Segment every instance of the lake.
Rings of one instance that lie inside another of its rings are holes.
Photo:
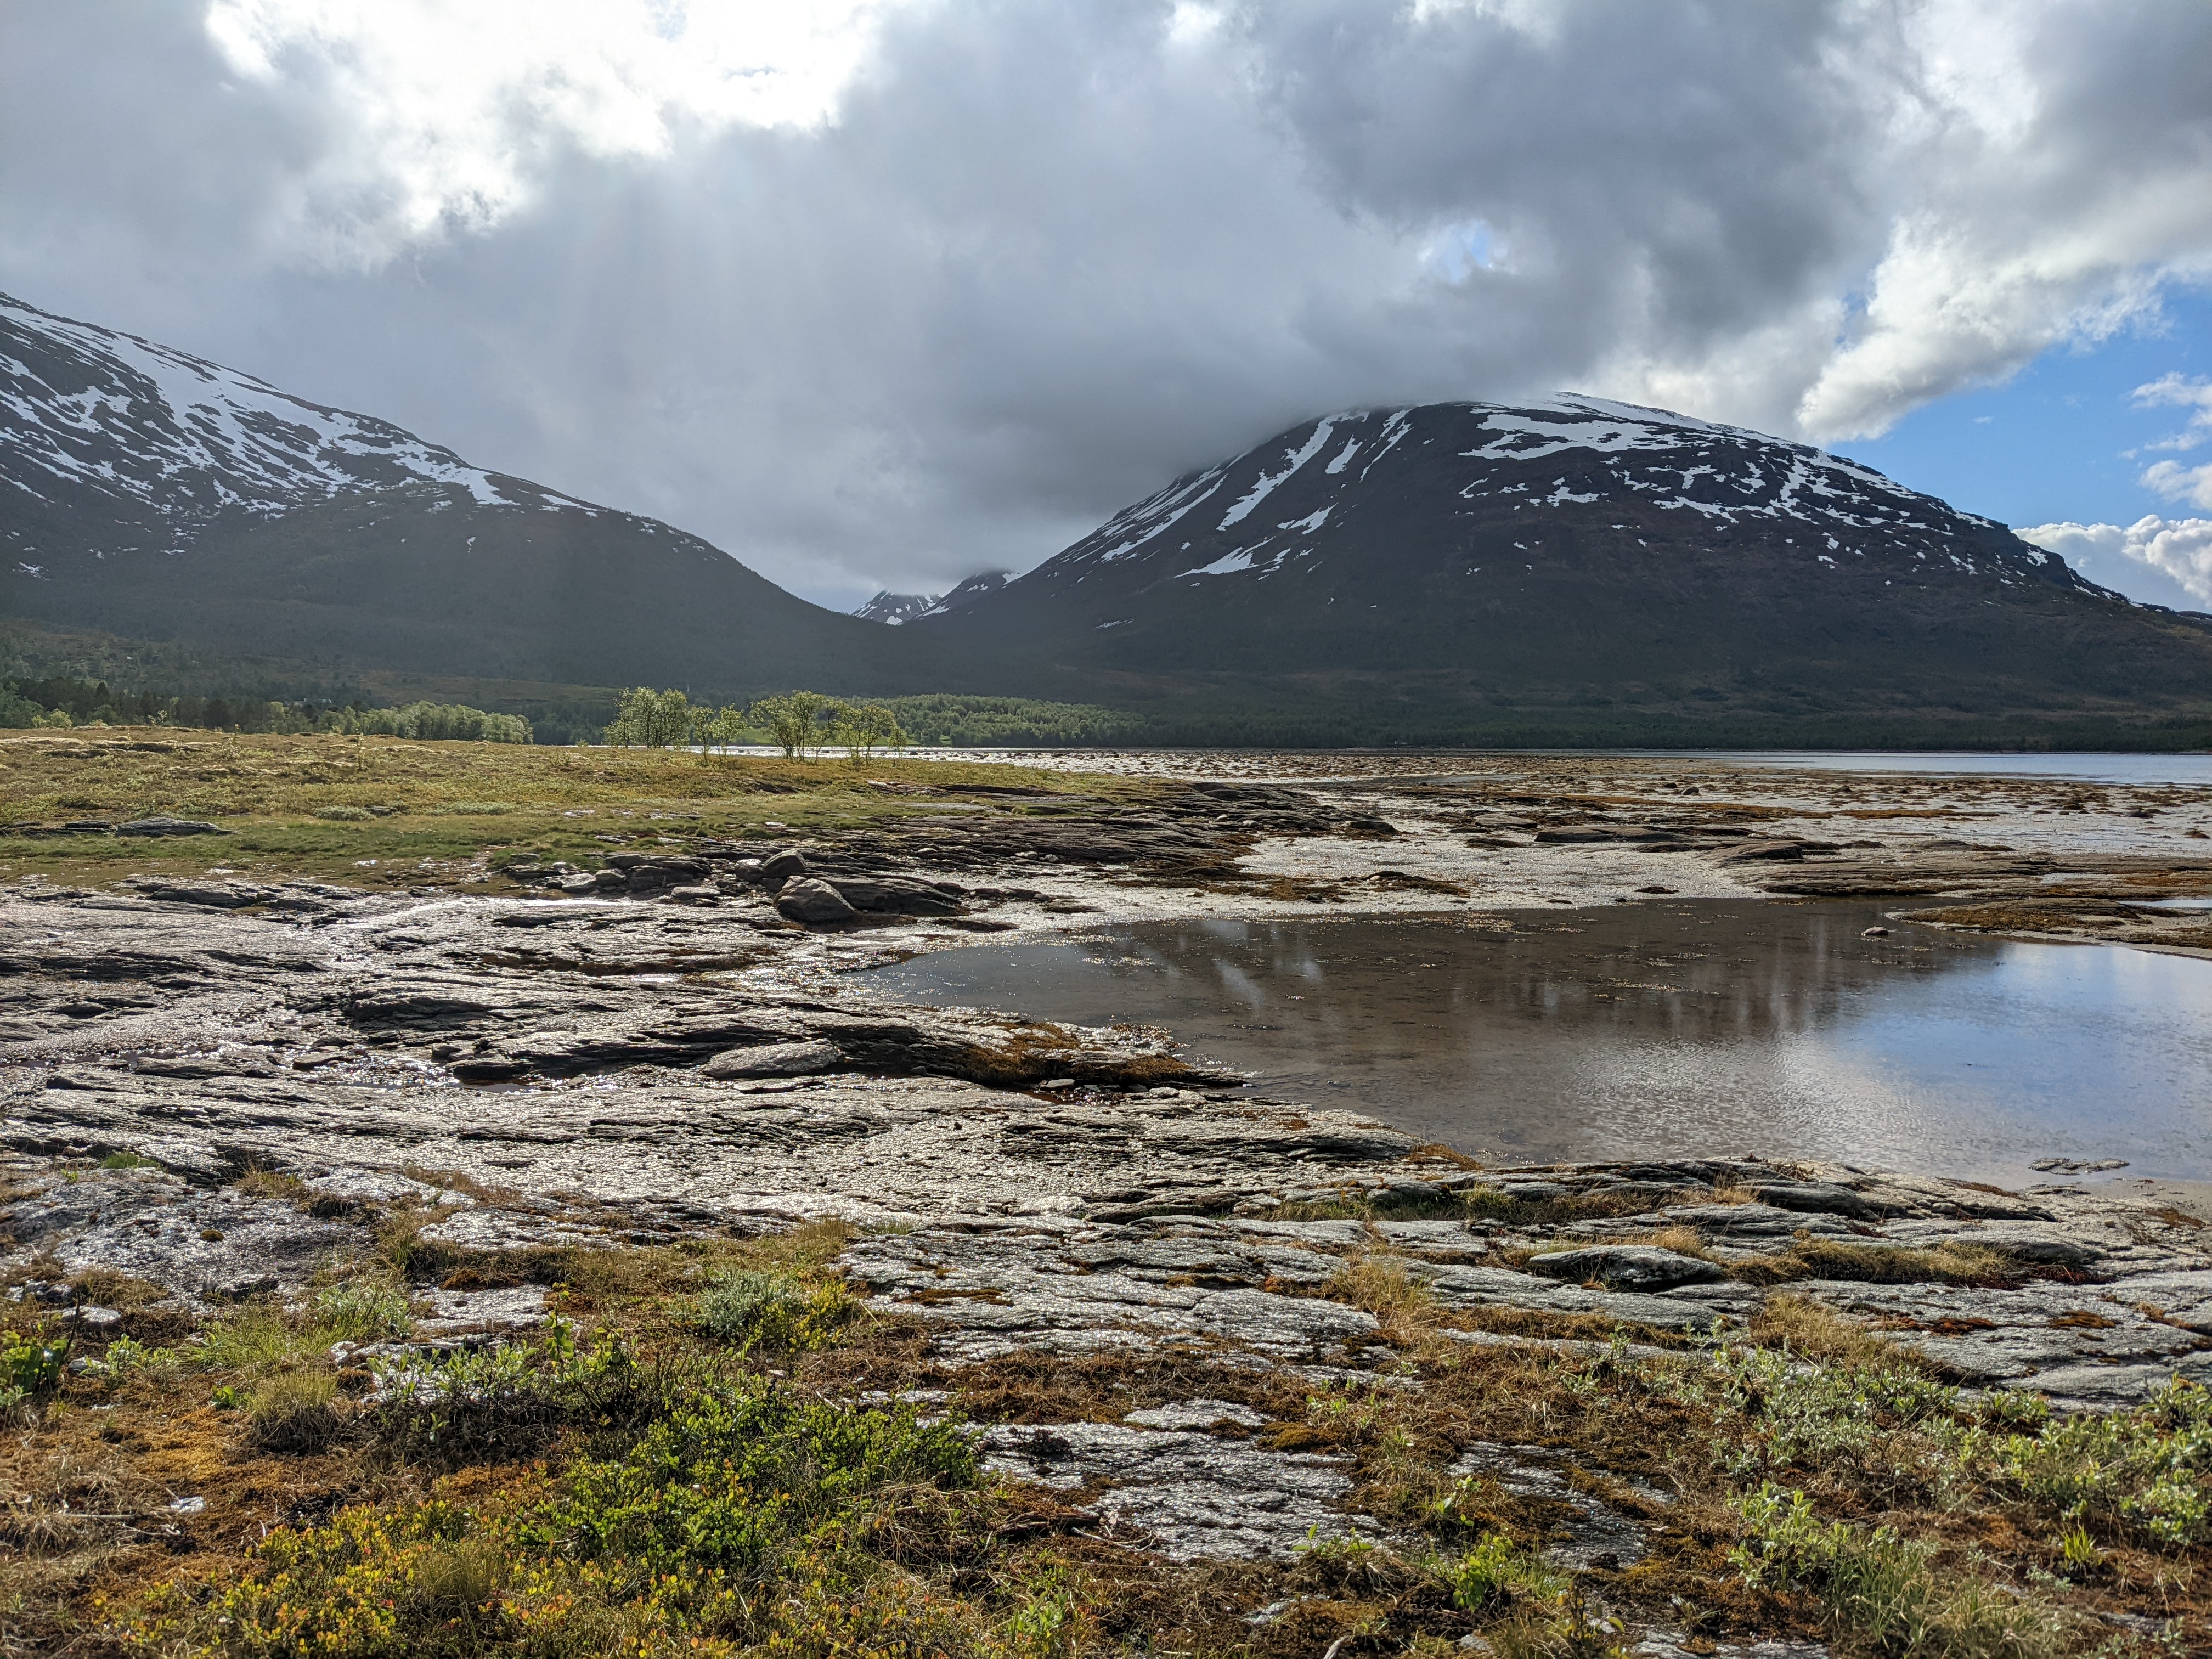
[[[1054,942],[952,948],[868,974],[871,988],[908,1000],[1007,1009],[1061,1021],[1162,1025],[1198,1054],[1251,1073],[1258,1091],[1359,1109],[1491,1161],[1517,1163],[1713,1153],[1806,1157],[2021,1184],[2037,1159],[2127,1160],[2129,1177],[2212,1178],[2212,962],[2114,947],[2008,943],[1888,923],[1871,904],[1677,902],[1438,920],[1152,924],[1108,928]]]

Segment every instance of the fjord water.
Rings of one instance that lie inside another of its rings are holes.
[[[1676,902],[1451,921],[1146,923],[1042,944],[968,946],[928,954],[868,976],[885,994],[937,1005],[996,1007],[1063,1021],[1161,1025],[1197,1054],[1253,1073],[1256,1091],[1362,1110],[1492,1162],[1756,1152],[2022,1183],[2038,1158],[2126,1159],[2128,1177],[2212,1178],[2212,962],[2116,947],[2015,944],[1891,924],[1867,904]]]

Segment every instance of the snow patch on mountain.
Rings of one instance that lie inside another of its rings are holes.
[[[346,491],[422,483],[460,488],[482,507],[517,507],[487,471],[390,423],[308,402],[252,377],[143,338],[55,316],[0,295],[0,480],[41,502],[88,493],[123,506],[150,510],[179,543],[218,513],[234,507],[270,516]],[[542,491],[539,504],[554,510],[589,509],[582,503]]]

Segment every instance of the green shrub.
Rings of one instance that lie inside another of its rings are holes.
[[[2080,1414],[2049,1422],[2036,1434],[2008,1434],[1991,1442],[1988,1456],[1997,1479],[2029,1498],[2074,1516],[2085,1516],[2132,1528],[2162,1544],[2194,1545],[2212,1537],[2212,1390],[2177,1378],[2154,1398],[2124,1412]]]
[[[838,1329],[859,1315],[860,1304],[840,1282],[814,1283],[775,1271],[738,1270],[716,1273],[694,1303],[694,1322],[703,1331],[747,1352],[782,1352],[816,1350],[830,1341]]]
[[[58,1385],[65,1370],[70,1345],[67,1337],[56,1337],[37,1329],[22,1335],[11,1329],[0,1334],[0,1391],[14,1391],[16,1402],[47,1392]]]
[[[678,1389],[660,1401],[643,1434],[622,1455],[585,1459],[509,1513],[480,1514],[441,1500],[346,1510],[325,1526],[270,1534],[239,1579],[211,1597],[175,1592],[127,1633],[140,1648],[267,1659],[324,1653],[429,1659],[492,1653],[546,1656],[760,1649],[785,1654],[963,1651],[950,1609],[911,1580],[858,1563],[843,1543],[890,1495],[926,1486],[955,1492],[975,1486],[978,1465],[967,1439],[945,1425],[922,1426],[909,1408],[882,1413],[799,1400],[763,1382]],[[1024,1611],[1048,1639],[1068,1627],[1034,1595]]]
[[[367,809],[360,806],[341,805],[319,807],[313,810],[313,817],[321,820],[348,822],[372,822],[375,815]]]
[[[1820,1522],[1805,1494],[1766,1484],[1732,1503],[1746,1533],[1729,1557],[1749,1584],[1802,1583],[1820,1595],[1831,1626],[1863,1651],[1881,1656],[1954,1655],[1956,1659],[2043,1659],[2068,1650],[2071,1622],[2065,1615],[1970,1575],[1934,1570],[1936,1544],[1904,1538],[1893,1528]]]
[[[1547,1564],[1540,1555],[1516,1547],[1508,1537],[1493,1532],[1484,1534],[1473,1547],[1457,1558],[1445,1559],[1437,1564],[1455,1607],[1477,1612],[1516,1594],[1534,1601],[1548,1602],[1565,1592],[1571,1582],[1569,1576]]]

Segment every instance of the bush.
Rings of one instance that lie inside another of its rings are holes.
[[[331,805],[313,809],[313,816],[317,819],[343,822],[372,822],[375,815],[366,808],[351,805]]]
[[[860,1307],[842,1284],[815,1285],[777,1272],[744,1270],[716,1273],[695,1303],[695,1322],[705,1332],[750,1352],[781,1352],[817,1349],[829,1343],[836,1330],[856,1316]]]
[[[1729,1554],[1749,1584],[1800,1582],[1820,1594],[1832,1626],[1873,1655],[1954,1655],[1960,1659],[2040,1659],[2068,1650],[2069,1622],[2063,1616],[1974,1577],[1935,1571],[1936,1544],[1904,1538],[1893,1528],[1820,1522],[1805,1494],[1766,1485],[1733,1501],[1747,1536]]]
[[[2027,1497],[2072,1516],[2089,1516],[2139,1530],[2160,1544],[2190,1545],[2212,1539],[2212,1391],[2178,1378],[2152,1399],[2127,1411],[2077,1415],[2048,1424],[2039,1434],[2008,1434],[1991,1445],[1991,1460],[2000,1479]]]
[[[325,1526],[270,1534],[236,1582],[208,1601],[173,1592],[165,1610],[127,1632],[141,1646],[262,1659],[326,1653],[431,1659],[462,1655],[727,1652],[739,1646],[787,1654],[957,1650],[957,1614],[908,1578],[866,1568],[842,1543],[889,1495],[924,1486],[957,1492],[975,1487],[978,1465],[967,1439],[946,1426],[919,1425],[910,1407],[886,1413],[799,1400],[763,1382],[678,1389],[658,1403],[649,1427],[625,1454],[583,1460],[504,1513],[482,1514],[443,1500],[346,1510]]]
[[[530,721],[521,716],[495,713],[459,705],[442,705],[422,701],[391,709],[349,708],[335,719],[335,729],[347,733],[392,735],[417,740],[464,740],[528,744],[534,740]]]
[[[1540,1556],[1518,1548],[1505,1535],[1486,1532],[1466,1554],[1438,1564],[1454,1606],[1467,1611],[1480,1611],[1516,1593],[1539,1601],[1550,1601],[1568,1589],[1570,1577],[1548,1565]]]

